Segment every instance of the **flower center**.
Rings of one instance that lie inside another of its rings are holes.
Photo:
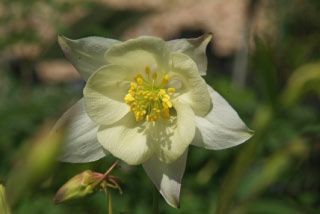
[[[127,94],[124,99],[126,103],[130,105],[130,111],[134,113],[136,121],[142,121],[145,116],[147,122],[159,120],[160,116],[164,119],[170,119],[169,109],[172,108],[172,102],[171,104],[169,93],[174,93],[176,89],[172,88],[166,88],[169,80],[169,75],[165,75],[160,86],[156,86],[155,84],[157,77],[157,72],[150,73],[150,67],[145,67],[145,71],[147,78],[144,78],[143,75],[139,74],[134,78],[134,82],[131,82],[131,86]]]

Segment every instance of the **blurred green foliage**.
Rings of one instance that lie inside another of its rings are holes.
[[[187,166],[181,192],[181,210],[176,210],[170,207],[161,199],[160,204],[161,213],[267,214],[307,214],[320,213],[320,172],[318,166],[320,162],[320,20],[319,12],[320,6],[319,0],[296,0],[292,2],[288,1],[273,1],[276,8],[277,21],[275,41],[255,37],[255,48],[249,52],[247,83],[242,89],[231,82],[230,70],[221,64],[234,62],[228,58],[217,57],[210,51],[207,82],[227,99],[251,129],[255,130],[255,136],[248,142],[234,148],[218,151],[210,151],[195,147],[190,148]],[[0,42],[0,47],[4,49],[10,45],[24,41],[39,43],[46,49],[37,59],[14,59],[3,57],[7,61],[0,68],[1,81],[0,90],[0,179],[5,179],[4,185],[10,185],[10,175],[14,174],[17,163],[29,156],[22,151],[30,149],[32,141],[28,140],[48,118],[58,118],[82,93],[83,82],[74,81],[56,84],[46,84],[38,80],[34,75],[34,66],[38,59],[53,59],[63,57],[56,42],[47,43],[39,40],[38,36],[32,31],[15,32]],[[80,201],[57,205],[52,204],[52,200],[56,192],[65,182],[78,173],[88,169],[99,172],[105,172],[115,160],[109,156],[94,163],[79,164],[59,163],[50,169],[50,173],[26,188],[13,208],[14,213],[42,213],[55,214],[84,213],[106,213],[109,208],[104,193],[98,193]],[[53,18],[54,27],[61,33],[76,38],[93,35],[116,38],[128,27],[146,14],[134,11],[122,11],[100,8],[99,4],[82,2],[78,4],[68,3],[59,4],[54,1],[47,2],[55,8],[56,14],[71,10],[76,7],[83,8],[90,13],[70,26]],[[130,167],[124,165],[113,170],[114,174],[125,179],[121,185],[124,191],[123,196],[111,191],[114,213],[131,213],[142,214],[151,212],[153,185],[140,166]],[[28,1],[22,16],[27,15],[30,11],[32,3]],[[26,4],[26,1],[16,0],[5,4]],[[2,19],[1,23],[14,24],[12,20]],[[22,167],[18,171],[26,174],[31,171]],[[182,35],[194,35],[198,32],[182,32]]]
[[[9,204],[7,200],[6,192],[5,188],[1,183],[0,185],[0,212],[4,214],[10,214],[11,212]]]

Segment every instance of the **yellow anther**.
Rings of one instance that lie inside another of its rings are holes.
[[[142,78],[142,76],[143,75],[139,74],[133,79],[137,82],[137,80],[138,78]]]
[[[155,72],[152,73],[152,78],[155,79],[157,78],[157,73]]]
[[[154,81],[157,77],[157,73],[153,71],[152,76],[153,80],[148,79],[143,79],[143,75],[139,74],[134,78],[135,82],[130,82],[130,90],[129,88],[128,93],[124,98],[125,102],[130,106],[130,111],[134,114],[136,121],[144,120],[144,117],[147,122],[153,121],[157,121],[161,117],[165,119],[170,119],[169,109],[174,107],[173,106],[170,99],[169,92],[175,92],[175,89],[173,88],[164,89],[163,87],[168,83],[169,79],[169,75],[165,75],[163,78],[163,82],[159,85]],[[151,71],[149,66],[145,67],[145,72],[149,75]]]
[[[163,79],[162,83],[164,86],[168,84],[169,79],[169,75],[165,75]]]
[[[176,91],[175,88],[168,88],[168,92],[171,92],[172,93]]]
[[[161,115],[163,119],[169,120],[170,118],[169,109],[165,109],[164,112],[163,110]]]
[[[164,77],[164,80],[168,81],[169,79],[169,75],[167,73]]]
[[[128,102],[128,104],[134,101],[135,100],[133,96],[131,94],[127,94],[124,99],[127,104]]]
[[[150,67],[148,66],[145,67],[145,71],[149,76],[150,71]]]
[[[163,98],[162,101],[164,102],[168,102],[169,101],[168,98]]]
[[[141,86],[143,83],[143,79],[139,77],[138,77],[136,81],[137,81],[137,84],[138,82]]]
[[[165,101],[164,103],[163,101],[162,106],[164,109],[168,109],[169,107]]]
[[[171,101],[169,101],[165,103],[167,104],[169,108],[172,108],[172,104]]]
[[[161,95],[165,95],[166,93],[164,89],[160,89],[159,94]]]

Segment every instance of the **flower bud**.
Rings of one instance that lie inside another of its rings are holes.
[[[54,203],[59,203],[64,202],[70,200],[77,199],[91,194],[95,192],[96,188],[100,182],[99,181],[103,176],[103,174],[95,172],[92,172],[91,170],[87,170],[73,177],[59,189],[56,195],[53,199]]]

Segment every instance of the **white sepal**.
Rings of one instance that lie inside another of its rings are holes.
[[[105,38],[101,37],[88,37],[80,39],[74,40],[69,39],[61,35],[58,36],[58,41],[65,55],[78,71],[84,80],[88,80],[92,73],[102,66],[109,63],[104,59],[104,53],[112,46],[117,43],[120,43],[120,41]]]
[[[181,52],[188,55],[190,57],[194,60],[197,65],[200,75],[205,76],[207,71],[207,63],[206,48],[212,37],[212,35],[210,34],[205,34],[200,37],[191,39],[180,39],[168,41],[167,43],[171,50],[171,51],[176,52]]]
[[[223,149],[235,146],[244,142],[250,138],[254,133],[246,126],[237,113],[229,104],[224,98],[209,86],[208,87],[212,102],[212,107],[209,113],[204,117],[196,116],[196,126],[197,126],[195,138],[193,140],[192,144],[198,146],[210,149],[216,150]]]
[[[150,178],[161,194],[167,202],[170,205],[176,208],[180,208],[180,202],[179,204],[180,196],[181,182],[185,170],[188,150],[186,150],[183,155],[179,157],[176,161],[170,164],[166,164],[162,162],[160,162],[156,156],[152,156],[148,161],[143,164],[143,167],[147,174]]]
[[[58,158],[59,161],[75,163],[79,163],[90,162],[95,161],[104,157],[107,153],[102,147],[99,143],[97,139],[97,135],[98,125],[91,120],[88,116],[85,110],[84,103],[83,99],[81,99],[64,113],[62,117],[58,120],[54,127],[52,131],[55,132],[59,131],[61,127],[65,122],[69,123],[67,130],[66,141]]]

